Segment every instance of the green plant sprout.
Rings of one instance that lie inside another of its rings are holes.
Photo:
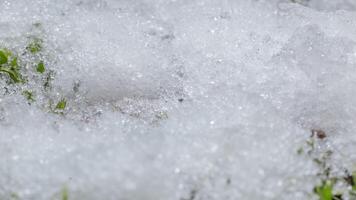
[[[353,171],[352,177],[352,181],[351,183],[352,189],[355,193],[356,191],[356,171],[354,173]]]
[[[0,65],[5,64],[8,62],[8,57],[5,53],[4,51],[0,50]]]
[[[321,185],[314,188],[314,191],[318,196],[320,200],[333,200],[333,183],[330,181],[323,181]]]
[[[349,184],[347,185],[351,186],[351,191],[349,191],[349,193],[353,200],[355,200],[356,198],[356,172],[355,170],[352,174],[348,174],[348,172],[346,172],[347,174],[344,178],[344,180]]]
[[[13,59],[10,64],[12,68],[17,69],[18,69],[18,60],[17,62],[18,58],[16,57],[14,58]]]
[[[62,98],[57,104],[55,108],[57,110],[64,110],[66,108],[67,102],[65,98]]]
[[[9,64],[10,57],[12,54],[10,51],[6,50],[0,50],[0,73],[4,73],[8,75],[11,79],[13,82],[18,83],[22,82],[21,73],[20,75],[17,59],[17,57],[12,58],[10,63]]]
[[[10,194],[11,200],[19,200],[20,198],[18,194],[13,192]]]
[[[67,187],[63,187],[61,193],[61,200],[69,200],[69,193]]]
[[[45,72],[45,66],[43,61],[40,61],[37,66],[36,71],[42,74],[43,73]]]
[[[55,105],[53,100],[48,93],[52,88],[51,82],[55,76],[55,71],[48,69],[45,64],[46,60],[42,56],[41,51],[43,51],[43,39],[32,34],[28,39],[29,42],[22,52],[14,52],[6,48],[0,47],[0,79],[5,79],[7,86],[3,86],[6,94],[10,94],[10,91],[23,95],[30,105],[36,101],[36,96],[33,91],[35,86],[42,86],[42,88],[37,95],[42,95],[49,101],[48,112],[56,114],[63,114],[67,106],[67,100],[64,98],[60,99]],[[11,87],[12,83],[22,83],[25,89],[17,86]],[[34,66],[35,74],[31,73],[26,66]],[[39,22],[32,25],[36,28],[39,28],[42,24]],[[79,83],[77,87],[75,90],[78,91]],[[23,59],[22,56],[26,56]],[[42,106],[39,103],[38,106]]]
[[[66,106],[66,100],[64,99],[62,99],[57,103],[56,108],[58,110],[64,110]]]
[[[23,91],[22,93],[29,102],[34,102],[35,100],[33,92],[28,90]]]
[[[26,48],[27,50],[33,54],[35,54],[41,51],[42,49],[43,40],[38,38],[33,38],[33,39]]]
[[[52,113],[57,114],[62,114],[63,116],[64,112],[64,111],[67,105],[67,102],[65,98],[62,98],[56,105],[53,109],[53,101],[51,100],[49,100],[49,107]]]
[[[318,198],[320,200],[342,200],[349,197],[350,200],[356,200],[356,171],[352,171],[350,174],[348,169],[345,169],[344,175],[336,175],[331,172],[334,167],[331,163],[332,154],[336,153],[329,149],[323,150],[324,151],[317,150],[319,145],[325,142],[328,138],[328,134],[324,131],[320,129],[312,129],[310,138],[306,140],[304,145],[297,150],[297,154],[300,155],[305,156],[310,159],[315,163],[319,170],[316,176],[320,178],[321,184],[314,187],[314,193]],[[334,192],[334,186],[338,184],[338,191]]]

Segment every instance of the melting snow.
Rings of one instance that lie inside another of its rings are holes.
[[[141,200],[302,199],[316,198],[311,191],[318,182],[318,167],[306,156],[298,155],[297,151],[311,135],[311,130],[320,129],[327,134],[326,143],[318,147],[335,151],[330,163],[335,166],[334,173],[342,173],[346,169],[353,170],[356,163],[355,145],[356,93],[356,2],[349,0],[314,0],[292,3],[286,0],[169,0],[52,0],[0,0],[0,48],[8,48],[16,52],[22,52],[33,35],[43,39],[43,59],[48,70],[53,71],[52,90],[46,91],[30,63],[39,58],[24,55],[22,62],[28,73],[28,83],[17,86],[8,85],[4,73],[0,78],[0,199],[60,199],[62,189],[67,187],[69,199]],[[53,114],[48,101],[64,98],[68,101],[64,114]],[[37,100],[30,104],[19,91],[32,89]]]

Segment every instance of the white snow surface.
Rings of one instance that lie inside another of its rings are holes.
[[[323,129],[328,135],[326,145],[336,152],[332,161],[341,170],[354,168],[356,163],[356,100],[356,2],[349,0],[310,0],[306,6],[285,1],[249,0],[0,0],[0,45],[17,50],[24,49],[34,23],[41,23],[47,66],[55,71],[53,98],[65,97],[68,101],[65,115],[57,115],[47,111],[45,97],[38,96],[35,104],[29,105],[20,93],[0,94],[0,200],[16,198],[26,200],[61,199],[60,194],[63,187],[68,188],[69,200],[160,200],[315,199],[311,192],[317,181],[317,168],[310,159],[295,152],[309,138],[311,129]],[[72,90],[77,82],[80,91],[74,94]],[[6,87],[3,80],[0,86]]]

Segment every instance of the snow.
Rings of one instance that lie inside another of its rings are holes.
[[[30,0],[0,0],[0,46],[19,52],[25,49],[32,34],[44,39],[44,53],[34,58],[25,54],[23,60],[29,79],[28,83],[18,86],[8,86],[3,75],[0,79],[0,199],[42,200],[61,199],[62,188],[68,188],[69,199],[143,200],[302,199],[318,199],[313,194],[313,187],[320,182],[317,165],[307,156],[298,155],[297,151],[309,139],[312,129],[322,129],[329,137],[317,148],[335,151],[330,162],[336,174],[343,173],[345,169],[354,170],[356,162],[355,150],[356,88],[356,4],[350,0],[305,0],[304,5],[274,0],[192,0],[133,0]],[[44,59],[47,69],[55,72],[52,91],[44,91],[41,80],[32,69],[35,59]],[[64,96],[68,102],[65,114],[54,114],[49,107],[49,100],[58,100]],[[29,105],[19,90],[33,89],[37,101]]]

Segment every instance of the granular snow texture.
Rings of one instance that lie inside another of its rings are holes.
[[[351,0],[313,0],[294,3],[284,0],[46,0],[0,0],[0,47],[22,53],[33,34],[43,39],[43,59],[47,69],[54,72],[51,91],[45,91],[35,71],[33,65],[25,64],[29,81],[25,84],[9,85],[5,74],[0,75],[0,200],[63,200],[63,191],[68,189],[69,200],[228,200],[292,199],[296,200],[317,199],[312,190],[321,180],[317,177],[318,167],[308,156],[298,155],[297,151],[311,135],[311,130],[320,129],[328,136],[318,148],[331,150],[335,153],[329,163],[334,166],[332,173],[343,173],[345,169],[353,170],[356,164],[356,99],[356,2]],[[63,114],[52,113],[48,99],[58,100],[65,97],[67,105]],[[20,91],[32,89],[36,101],[30,104]],[[32,63],[30,56],[24,55],[22,63]]]

